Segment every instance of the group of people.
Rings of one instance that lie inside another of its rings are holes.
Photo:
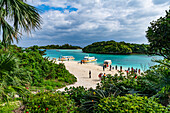
[[[132,72],[140,74],[141,70],[136,68],[135,70],[132,66],[131,71],[129,67],[128,70],[124,70],[129,73],[130,72],[134,73]],[[110,70],[115,68],[110,65],[104,64],[103,66],[103,70],[104,72],[106,67],[107,69],[109,66],[109,70],[112,71]],[[116,64],[115,69],[116,70],[118,70],[118,66]],[[122,73],[122,66],[120,66],[120,70]]]
[[[136,73],[140,74],[141,70],[136,68],[135,70],[132,66],[130,71],[130,69],[129,67],[127,71],[126,69],[127,75],[131,70],[132,75],[134,72],[136,75]]]
[[[127,75],[131,72],[132,75],[133,73],[136,74],[138,73],[139,75],[141,70],[136,68],[135,70],[132,66],[130,71],[130,68],[127,69],[129,70],[125,70],[127,74]],[[115,68],[110,65],[104,64],[103,66],[103,70],[104,72],[106,67],[107,69],[109,66],[109,70],[112,71],[110,70]],[[100,73],[98,76],[101,81],[102,77],[106,77],[106,73]],[[89,78],[91,78],[91,69],[89,72]],[[122,66],[120,66],[120,71],[122,71]],[[115,67],[116,71],[117,69],[117,64]]]
[[[104,72],[106,67],[107,69],[109,67],[110,72],[112,68],[111,64],[110,67],[108,64],[104,64],[103,66],[103,70]],[[113,68],[114,68],[114,67],[113,66]]]

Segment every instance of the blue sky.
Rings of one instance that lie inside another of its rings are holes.
[[[57,44],[61,45],[67,43],[74,45],[82,46],[83,47],[94,42],[103,41],[113,40],[118,41],[123,41],[133,43],[148,43],[145,36],[145,32],[150,24],[149,23],[154,20],[158,19],[160,17],[165,15],[165,10],[169,9],[170,4],[169,0],[27,0],[27,3],[32,5],[38,8],[41,12],[40,14],[42,18],[43,23],[42,25],[42,29],[34,31],[33,30],[31,35],[23,34],[22,38],[17,45],[24,47],[35,45],[44,45]]]
[[[69,6],[68,4],[67,6],[63,8],[64,7],[53,7],[43,4],[41,5],[39,5],[35,7],[41,11],[41,15],[42,14],[51,10],[55,11],[56,10],[62,12],[60,13],[64,13],[66,11],[73,12],[71,11],[76,11],[79,9]]]

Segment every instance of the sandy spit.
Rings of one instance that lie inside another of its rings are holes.
[[[117,70],[113,70],[113,68],[110,72],[109,68],[105,69],[105,71],[103,71],[103,67],[92,63],[82,64],[81,64],[76,61],[63,61],[63,62],[65,65],[67,70],[77,78],[77,82],[71,85],[67,86],[57,90],[63,91],[66,87],[70,88],[68,87],[72,87],[75,86],[73,87],[83,86],[87,88],[96,88],[96,84],[99,83],[100,83],[99,76],[98,78],[99,73],[104,73],[113,75],[119,72]],[[89,71],[91,71],[91,78],[89,78]],[[59,63],[58,61],[57,63]]]

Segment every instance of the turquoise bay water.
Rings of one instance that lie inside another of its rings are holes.
[[[112,60],[112,66],[118,65],[116,66],[121,66],[125,69],[127,69],[129,67],[139,68],[143,70],[144,71],[150,67],[151,66],[156,64],[157,63],[150,61],[153,59],[160,59],[163,57],[157,56],[152,56],[152,57],[145,55],[112,55],[102,54],[98,54],[88,53],[91,56],[93,56],[97,58],[98,60],[94,63],[101,65],[103,64],[104,60]],[[83,59],[86,54],[87,56],[87,53],[84,53],[83,54],[82,50],[70,50],[56,49],[58,50],[54,49],[47,49],[46,52],[47,56],[46,54],[45,57],[49,57],[50,59],[54,58],[58,58],[62,56],[73,56],[75,59],[75,61],[79,61]]]

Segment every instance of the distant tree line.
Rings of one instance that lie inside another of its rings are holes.
[[[83,48],[83,52],[91,53],[95,53],[110,54],[128,54],[135,53],[142,54],[146,53],[149,47],[149,45],[145,44],[133,44],[122,42],[116,42],[112,40],[110,41],[105,41],[92,43],[92,44],[87,46]]]
[[[59,46],[61,45],[51,45],[43,46],[39,46],[35,45],[31,47],[28,48],[31,49],[81,49],[81,47],[77,46],[73,46],[68,44],[64,44],[64,45]]]

